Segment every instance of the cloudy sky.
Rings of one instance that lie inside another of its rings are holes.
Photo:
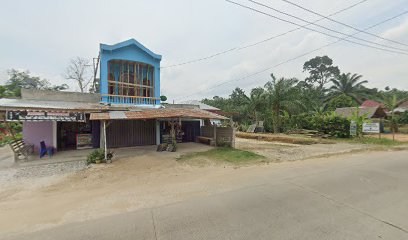
[[[167,66],[209,56],[232,48],[244,46],[261,41],[275,35],[289,31],[297,26],[236,6],[223,0],[130,0],[102,1],[66,0],[8,1],[0,0],[0,82],[4,83],[7,78],[7,68],[27,69],[33,74],[49,79],[54,84],[68,83],[72,90],[77,90],[76,85],[63,79],[62,75],[70,59],[76,56],[90,58],[98,56],[99,43],[113,44],[130,38],[134,38],[156,53],[163,55],[162,66]],[[378,50],[343,41],[273,68],[276,65],[337,40],[331,37],[305,29],[301,29],[255,46],[231,52],[206,60],[182,66],[161,69],[162,93],[172,100],[198,99],[215,95],[226,96],[237,86],[247,90],[256,86],[261,86],[270,79],[269,75],[273,72],[276,76],[295,77],[303,79],[302,66],[305,61],[317,55],[329,55],[343,72],[360,73],[371,87],[383,88],[387,86],[408,89],[408,55]],[[363,29],[408,10],[408,0],[368,0],[348,10],[331,17],[358,28]],[[408,50],[408,13],[398,18],[369,30],[375,34],[407,45],[396,44],[361,33],[355,36],[386,46]],[[328,15],[362,1],[360,0],[289,0],[327,16]],[[280,0],[257,0],[260,2],[309,21],[315,21],[320,17],[304,11]],[[233,0],[276,16],[304,25],[303,22],[258,6],[246,0]],[[324,19],[318,24],[350,35],[356,31]],[[344,36],[316,27],[309,27],[340,37]],[[267,68],[270,69],[252,77],[242,78]]]

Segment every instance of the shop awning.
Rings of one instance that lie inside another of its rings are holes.
[[[106,120],[123,119],[132,120],[155,119],[164,119],[177,118],[200,119],[206,119],[223,120],[228,118],[211,112],[199,109],[193,109],[161,108],[156,109],[144,109],[136,111],[113,111],[98,113],[90,113],[90,120]]]
[[[63,111],[33,111],[18,110],[14,111],[7,111],[5,116],[6,121],[15,121],[19,122],[24,121],[47,121],[70,122],[85,122],[85,113],[81,112]]]

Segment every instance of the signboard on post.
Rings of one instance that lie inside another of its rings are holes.
[[[351,121],[350,124],[350,135],[352,136],[356,136],[357,134],[357,123],[355,121]]]
[[[363,123],[363,132],[366,133],[380,133],[380,123]]]

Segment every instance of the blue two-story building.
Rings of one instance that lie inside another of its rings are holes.
[[[99,93],[58,92],[23,89],[21,99],[0,99],[0,115],[4,114],[6,121],[14,121],[23,122],[23,138],[26,143],[34,145],[36,151],[40,150],[40,143],[44,141],[47,146],[51,146],[58,150],[107,147],[112,148],[159,144],[169,139],[169,132],[172,126],[176,128],[178,141],[185,142],[195,141],[196,137],[202,134],[201,127],[205,120],[222,119],[226,118],[215,113],[203,110],[199,106],[188,104],[182,105],[162,104],[160,100],[160,64],[162,56],[154,53],[134,39],[112,45],[100,44],[99,61]]]
[[[102,97],[102,101],[113,104],[130,104],[139,106],[160,107],[160,67],[161,55],[156,54],[151,51],[134,39],[129,40],[113,45],[100,44],[100,92]]]

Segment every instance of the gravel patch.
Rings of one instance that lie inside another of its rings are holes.
[[[40,178],[53,176],[58,175],[63,175],[71,173],[80,171],[89,167],[86,165],[85,161],[74,161],[70,162],[66,162],[56,163],[44,164],[25,166],[21,166],[13,168],[8,168],[0,171],[0,184],[8,182],[33,179],[34,178]]]
[[[15,175],[16,179],[23,178],[27,178],[44,177],[51,176],[59,174],[63,174],[70,173],[82,170],[88,167],[85,162],[86,161],[75,161],[73,162],[67,162],[47,164],[41,165],[27,166],[19,168]]]
[[[341,143],[331,144],[321,144],[305,145],[289,144],[285,145],[279,144],[272,142],[261,141],[250,139],[236,138],[236,147],[240,149],[254,152],[258,154],[266,157],[269,161],[274,162],[295,161],[304,160],[310,158],[327,156],[348,153],[359,150],[359,151],[372,149],[374,147],[370,145],[358,144]]]

